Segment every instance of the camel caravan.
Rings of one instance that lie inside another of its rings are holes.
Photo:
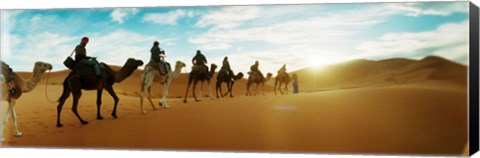
[[[117,106],[120,100],[113,88],[113,84],[121,82],[133,74],[133,72],[145,63],[141,60],[132,58],[128,58],[122,67],[118,70],[113,70],[108,64],[97,61],[96,57],[87,56],[86,46],[89,41],[89,37],[83,37],[80,42],[63,63],[71,71],[65,78],[63,82],[63,90],[58,100],[57,111],[57,127],[63,127],[61,120],[61,112],[66,100],[71,96],[73,96],[72,111],[79,120],[81,124],[88,124],[88,122],[82,119],[77,109],[82,94],[82,90],[97,90],[97,120],[102,120],[101,110],[103,90],[106,90],[110,96],[114,99],[114,105],[111,114],[112,118],[117,118]],[[167,109],[171,107],[167,102],[169,87],[173,80],[177,78],[181,75],[181,70],[187,65],[181,61],[176,61],[173,70],[169,62],[165,61],[165,51],[159,47],[159,42],[155,41],[150,51],[151,55],[150,60],[145,66],[141,74],[140,99],[140,107],[141,113],[145,114],[146,112],[143,106],[144,97],[146,97],[153,109],[157,109],[151,98],[151,86],[155,83],[163,84],[162,96],[158,103],[159,106]],[[8,108],[3,120],[2,133],[11,113],[13,119],[14,135],[21,136],[22,134],[18,129],[15,108],[16,101],[25,93],[32,91],[40,81],[45,72],[52,69],[52,64],[37,61],[34,66],[32,78],[24,80],[12,70],[8,64],[2,61],[2,101],[8,101]],[[182,102],[187,103],[187,97],[191,86],[192,97],[196,101],[201,101],[202,97],[203,86],[205,83],[208,89],[207,93],[209,98],[213,99],[210,82],[214,76],[217,65],[212,63],[209,68],[207,65],[207,58],[198,50],[192,60],[192,66],[191,70],[188,74],[188,83],[184,97]],[[236,74],[232,71],[227,57],[222,61],[222,66],[218,72],[215,85],[216,98],[222,98],[228,95],[233,98],[233,86],[236,81],[243,79],[244,75],[242,72]],[[246,85],[246,96],[255,96],[259,94],[265,95],[263,88],[266,82],[273,78],[273,73],[267,73],[265,77],[259,69],[259,62],[255,60],[255,64],[251,66]],[[292,80],[290,76],[286,71],[286,65],[283,65],[275,78],[274,93],[277,94],[277,87],[281,94],[288,94],[288,84]],[[222,87],[222,83],[226,83],[227,91],[223,94]],[[200,90],[197,98],[196,89],[198,83],[200,83]],[[255,84],[255,89],[251,90],[251,86]],[[74,58],[71,57],[75,54]]]

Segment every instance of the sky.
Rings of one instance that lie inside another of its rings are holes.
[[[403,3],[363,3],[341,4],[277,5],[173,7],[111,8],[30,10],[1,10],[1,46],[0,57],[16,71],[31,71],[35,61],[43,61],[53,64],[53,71],[68,69],[62,63],[84,36],[90,37],[90,41],[86,48],[87,55],[97,57],[99,61],[114,65],[123,65],[128,58],[135,58],[148,62],[153,41],[160,41],[160,47],[166,51],[166,60],[172,64],[179,60],[185,62],[187,66],[182,72],[190,72],[191,60],[197,50],[201,50],[207,58],[209,64],[214,63],[220,66],[224,57],[228,56],[233,71],[246,73],[254,62],[259,60],[261,72],[275,72],[285,63],[289,72],[309,67],[320,67],[356,59],[378,60],[392,58],[401,58],[420,59],[429,55],[436,55],[468,66],[468,2],[429,2]]]

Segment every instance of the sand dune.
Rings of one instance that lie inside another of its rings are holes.
[[[439,57],[429,56],[417,61],[415,60],[396,58],[398,59],[389,59],[376,61],[368,60],[356,60],[340,64],[330,66],[322,69],[310,68],[303,69],[291,73],[297,73],[300,84],[300,89],[309,91],[321,89],[352,88],[358,87],[381,86],[387,86],[407,84],[414,84],[418,83],[435,86],[441,83],[452,84],[461,87],[467,87],[467,67],[447,60]],[[428,82],[437,82],[432,84]],[[272,80],[269,84],[273,84]]]
[[[250,97],[244,96],[245,80],[241,80],[236,86],[234,98],[209,99],[185,104],[179,99],[185,92],[187,75],[183,74],[172,83],[169,102],[171,109],[152,110],[151,106],[146,106],[148,114],[141,114],[138,95],[141,70],[136,71],[132,76],[121,83],[114,85],[120,99],[118,110],[119,119],[112,119],[109,115],[113,107],[113,100],[107,93],[103,94],[102,113],[106,120],[96,120],[96,91],[84,91],[79,104],[80,115],[91,124],[81,125],[70,109],[72,101],[68,99],[62,113],[63,128],[56,128],[56,104],[48,102],[45,96],[56,99],[61,93],[63,78],[69,71],[54,72],[50,75],[48,88],[45,84],[45,76],[38,87],[30,93],[26,93],[17,103],[17,109],[19,128],[25,135],[21,137],[13,137],[11,123],[8,124],[4,134],[7,138],[2,146],[23,147],[112,148],[119,149],[189,150],[226,151],[335,153],[410,154],[461,155],[467,140],[467,105],[466,67],[435,57],[428,57],[421,60],[392,59],[378,61],[358,60],[338,65],[311,74],[312,69],[298,70],[300,84],[306,93],[278,96],[269,93],[265,96]],[[155,97],[160,94],[159,86],[157,82],[153,87]],[[329,91],[317,91],[323,88],[330,88]],[[26,73],[21,76],[26,78],[30,74]],[[344,88],[356,85],[356,88]],[[45,87],[49,91],[45,95]]]

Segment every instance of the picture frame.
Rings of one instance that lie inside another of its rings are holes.
[[[473,111],[471,110],[475,108],[475,106],[472,106],[472,103],[475,103],[475,98],[470,96],[472,95],[470,94],[475,94],[475,89],[473,88],[474,89],[468,89],[470,90],[469,92],[470,112],[469,110],[470,121],[474,122],[475,120],[475,113],[474,109]],[[474,63],[475,59],[471,59],[468,61],[470,61],[468,69],[469,73],[468,74],[470,75],[476,73],[474,72],[478,72],[478,69],[477,71],[469,66],[476,64]],[[469,50],[475,50],[475,45],[469,44]],[[475,42],[475,36],[470,36],[470,42]],[[292,107],[286,106],[281,106],[280,109],[288,109]],[[475,128],[469,128],[470,131],[471,129],[470,133],[474,133],[475,132]],[[475,78],[470,78],[473,76],[469,76],[469,81],[475,81]],[[475,88],[475,85],[470,82],[469,83],[469,88],[471,88],[473,85]],[[470,53],[469,56],[471,58],[475,58],[474,54]],[[470,25],[469,27],[472,28],[476,27],[471,25],[471,24],[475,24],[473,23],[469,23]],[[92,104],[91,107],[94,107],[94,99],[93,102],[88,104]],[[126,91],[125,93],[124,91],[125,95],[129,95]],[[475,146],[475,144],[470,144],[470,146]],[[65,54],[67,54],[70,52],[66,51]],[[222,65],[218,62],[215,62],[220,65]],[[478,39],[478,32],[477,34],[477,41]],[[478,88],[477,89],[476,93],[478,93]],[[471,22],[472,20],[473,19],[468,20]],[[478,44],[476,49],[478,50]],[[478,76],[477,78],[477,82],[478,84]],[[478,104],[478,98],[477,100],[477,106]],[[67,106],[69,106],[68,103],[67,101]],[[472,127],[473,127],[471,123],[470,125]],[[167,49],[167,53],[168,55],[168,51]],[[478,66],[478,62],[477,60],[477,64]],[[89,122],[93,122],[95,121],[91,121]],[[194,150],[196,149],[192,149],[190,150]],[[230,150],[226,150],[227,152]],[[285,151],[283,152],[287,152],[289,151]],[[478,25],[476,26],[477,28],[478,26]],[[478,85],[477,83],[477,87],[478,87]],[[102,147],[103,146],[99,147],[102,148]],[[198,6],[201,7],[203,6]],[[60,61],[59,63],[61,64]],[[69,110],[64,110],[67,111]],[[68,115],[70,114],[65,114]],[[478,123],[478,118],[477,121]],[[477,132],[478,134],[478,129]],[[478,142],[477,145],[478,147]],[[314,5],[313,3],[312,5]],[[334,5],[333,3],[332,5]],[[471,33],[470,31],[469,33]],[[471,52],[473,51],[469,51]],[[173,63],[172,61],[171,63]],[[56,67],[55,65],[54,67]],[[472,82],[474,83],[476,82]],[[237,93],[236,95],[238,95]],[[81,100],[80,102],[82,102]],[[475,125],[474,123],[473,125]],[[320,153],[322,153],[321,151]],[[381,152],[380,154],[382,154]],[[148,55],[148,52],[147,53]],[[189,101],[190,103],[190,100]],[[328,151],[327,152],[328,154]]]

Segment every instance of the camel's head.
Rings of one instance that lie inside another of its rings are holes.
[[[125,66],[134,67],[138,67],[143,65],[144,64],[143,61],[132,58],[129,58],[126,63]]]
[[[53,67],[51,64],[39,61],[38,60],[35,64],[34,69],[37,69],[43,72],[48,71],[46,70],[51,70]]]
[[[217,65],[213,63],[211,65],[211,69],[214,70],[217,68]]]
[[[267,81],[269,79],[274,75],[271,73],[267,73],[267,77],[266,75]]]
[[[186,66],[186,64],[181,61],[177,61],[175,67],[176,68],[180,68],[180,69]]]
[[[244,74],[241,72],[240,72],[235,76],[235,80],[236,80],[240,79],[244,77]]]

